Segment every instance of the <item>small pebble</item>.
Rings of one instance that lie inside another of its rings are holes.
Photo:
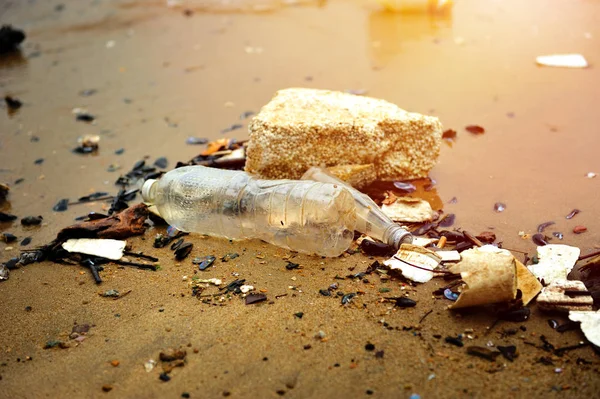
[[[102,391],[107,392],[111,391],[113,388],[113,386],[111,385],[106,384],[102,386]]]
[[[573,233],[578,234],[579,234],[583,233],[587,231],[587,228],[584,226],[580,225],[573,227]]]

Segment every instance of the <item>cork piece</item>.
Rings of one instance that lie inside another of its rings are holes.
[[[377,178],[377,176],[374,164],[368,164],[364,165],[340,165],[327,168],[326,170],[338,178],[349,184],[353,187],[359,189],[365,187],[374,182]]]
[[[246,171],[270,179],[299,179],[309,167],[361,164],[374,164],[377,179],[385,181],[412,179],[425,177],[435,164],[440,151],[442,126],[438,118],[407,112],[386,101],[367,97],[332,91],[300,88],[291,88],[278,91],[270,102],[265,105],[249,125],[249,141],[247,147]]]

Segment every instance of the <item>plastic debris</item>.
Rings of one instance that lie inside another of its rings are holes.
[[[433,270],[438,266],[441,261],[441,257],[436,253],[425,248],[410,244],[402,244],[399,251],[391,258],[385,261],[384,264],[393,270],[400,270],[404,277],[413,281],[421,283],[425,283],[433,278],[434,274]]]
[[[600,346],[600,310],[596,311],[569,311],[569,319],[572,321],[581,323],[581,329],[587,339],[596,346]]]
[[[551,55],[545,55],[536,57],[536,63],[543,66],[557,67],[576,68],[585,68],[589,66],[585,58],[580,54],[553,54]]]
[[[79,253],[103,257],[113,260],[117,260],[121,258],[126,245],[126,241],[109,239],[93,239],[81,238],[79,239],[70,239],[63,243],[62,246],[66,251],[73,253]]]
[[[592,311],[593,299],[583,282],[574,280],[555,280],[550,284],[543,288],[537,299],[537,303],[542,310],[551,311],[561,311],[566,312],[578,310],[579,311]]]
[[[388,205],[383,204],[380,210],[394,221],[399,222],[420,222],[431,221],[433,216],[433,211],[429,202],[418,198],[406,197],[398,197],[394,203]]]
[[[146,372],[151,372],[155,366],[156,365],[156,361],[152,359],[150,359],[144,363],[144,368]]]
[[[250,285],[243,285],[240,287],[240,291],[245,294],[246,293],[250,292],[250,291],[254,290],[254,286]]]
[[[580,252],[579,248],[561,244],[550,244],[543,246],[538,246],[537,251],[538,263],[527,267],[545,286],[557,280],[567,280],[567,275],[573,268],[578,259]]]
[[[0,281],[7,280],[9,277],[9,271],[8,266],[7,268],[5,264],[0,264]]]

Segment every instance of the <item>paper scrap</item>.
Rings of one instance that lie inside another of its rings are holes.
[[[569,319],[573,321],[581,323],[581,329],[587,339],[596,346],[600,346],[600,310],[595,312],[591,311],[569,311]]]
[[[96,256],[107,258],[113,260],[117,260],[122,257],[127,241],[110,239],[95,239],[81,238],[79,239],[70,239],[64,242],[61,246],[67,251],[73,253],[79,253]]]
[[[555,67],[578,68],[586,68],[588,64],[585,58],[580,54],[553,54],[551,55],[545,55],[536,57],[537,64],[545,66]]]
[[[393,257],[383,262],[388,267],[393,270],[400,270],[403,276],[406,278],[419,283],[424,283],[432,279],[434,275],[433,270],[438,266],[441,261],[441,257],[434,252],[422,247],[410,244],[402,244],[395,256],[403,260],[398,260]],[[417,267],[410,265],[416,265]]]
[[[576,247],[560,244],[550,244],[537,247],[538,263],[528,267],[531,272],[546,285],[551,283],[556,280],[567,280],[567,276],[573,268],[579,257],[580,253],[580,249]]]
[[[461,256],[459,252],[455,250],[451,250],[449,251],[436,251],[436,254],[440,256],[442,262],[454,262],[459,261],[461,260]]]
[[[541,290],[543,286],[533,274],[529,270],[525,265],[515,258],[517,274],[517,289],[521,291],[522,295],[521,299],[523,303],[523,306],[525,306],[533,299],[534,299]]]
[[[460,273],[465,284],[457,301],[450,308],[458,308],[489,304],[512,301],[516,296],[517,286],[516,260],[509,251],[488,244],[484,246],[467,250],[461,253],[462,259],[459,263],[451,266],[450,270],[454,273]]]

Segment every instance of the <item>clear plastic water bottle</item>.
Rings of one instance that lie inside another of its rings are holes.
[[[395,223],[386,215],[381,210],[373,200],[367,195],[359,191],[331,174],[324,169],[319,167],[310,167],[301,178],[303,180],[310,180],[339,185],[346,188],[352,195],[355,201],[357,213],[357,219],[356,230],[371,237],[381,241],[399,250],[402,243],[412,243],[413,239],[412,234],[399,225]]]
[[[242,171],[232,171],[199,166],[189,166],[172,170],[157,180],[147,180],[142,187],[142,196],[145,202],[155,206],[164,220],[181,231],[199,233],[232,239],[244,239],[257,238],[279,246],[300,252],[332,257],[342,254],[351,244],[356,226],[356,206],[352,194],[342,185],[312,181],[276,180],[260,180]]]

